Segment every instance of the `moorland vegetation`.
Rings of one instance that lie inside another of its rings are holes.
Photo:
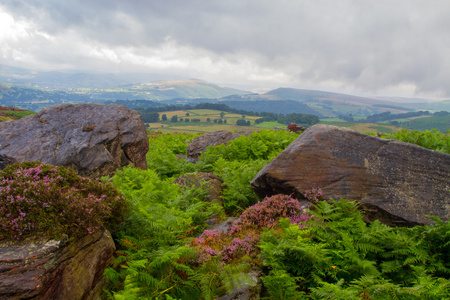
[[[109,299],[212,299],[230,292],[236,287],[248,286],[251,292],[259,292],[262,299],[448,299],[450,292],[450,224],[433,217],[434,225],[405,228],[392,228],[377,222],[366,224],[357,203],[341,199],[323,199],[319,186],[304,195],[313,205],[306,210],[303,202],[288,195],[280,195],[259,199],[250,187],[250,182],[259,170],[290,144],[298,135],[285,131],[262,130],[248,136],[242,136],[225,144],[207,148],[195,165],[179,157],[186,154],[187,145],[197,134],[149,132],[150,150],[147,155],[148,171],[125,166],[111,178],[103,178],[102,182],[80,178],[70,170],[34,163],[16,165],[1,171],[1,212],[4,235],[0,238],[17,240],[35,234],[37,228],[42,228],[41,234],[72,234],[72,230],[87,232],[104,223],[111,231],[119,248],[114,263],[104,274],[110,287],[107,292]],[[205,186],[188,186],[183,188],[173,183],[175,177],[194,172],[212,172],[223,180],[222,204],[204,201],[207,192]],[[405,132],[393,137],[450,154],[450,137],[436,131],[422,132]],[[207,221],[214,217],[220,221],[239,216],[238,222],[230,223],[227,231],[208,230]],[[60,226],[63,230],[52,233],[47,225],[54,219],[58,224],[61,212],[75,227]],[[31,221],[21,222],[20,217],[35,218]],[[58,205],[47,202],[56,197]],[[32,228],[25,227],[31,222],[36,225]],[[260,288],[254,274],[261,279]]]

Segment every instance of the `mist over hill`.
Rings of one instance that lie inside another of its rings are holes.
[[[367,116],[387,112],[396,114],[422,110],[439,111],[450,111],[450,101],[432,102],[426,99],[412,99],[389,97],[383,98],[363,97],[324,91],[289,88],[278,88],[265,93],[254,93],[230,87],[224,87],[198,79],[168,78],[153,73],[143,74],[117,74],[70,72],[55,72],[39,71],[0,65],[0,105],[15,106],[29,110],[38,111],[44,107],[60,103],[105,102],[113,102],[117,100],[145,100],[161,102],[161,105],[177,105],[208,102],[225,104],[232,108],[249,111],[260,112],[288,113],[292,112],[317,115],[321,117],[330,118],[342,116]]]

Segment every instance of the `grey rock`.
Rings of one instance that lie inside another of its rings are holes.
[[[249,278],[248,283],[242,283],[234,286],[232,292],[226,295],[217,298],[217,300],[255,300],[260,299],[260,296],[262,288],[262,283],[260,277],[262,273],[261,270],[254,270],[245,275]]]
[[[226,143],[237,138],[242,135],[248,135],[252,133],[251,131],[242,131],[234,133],[227,131],[216,131],[212,132],[208,132],[196,138],[188,145],[187,150],[187,158],[195,159],[199,157],[201,153],[205,152],[208,146],[215,146]]]
[[[388,225],[411,226],[417,224],[428,224],[433,222],[426,215],[434,215],[445,221],[450,217],[450,155],[394,140],[388,140],[370,136],[344,128],[326,125],[315,125],[307,130],[280,154],[257,174],[251,183],[254,190],[261,197],[278,193],[293,194],[301,199],[306,191],[315,188],[321,188],[326,198],[357,200],[366,211],[368,220],[378,219]]]
[[[76,240],[72,240],[66,237],[60,240],[46,240],[40,241],[28,240],[18,243],[0,243],[0,299],[50,299],[55,300],[88,299],[101,299],[103,291],[107,286],[103,276],[104,271],[112,262],[115,246],[110,234],[107,230],[99,230],[91,234],[86,235]]]
[[[143,169],[147,168],[145,156],[149,147],[146,129],[139,114],[120,105],[86,104],[62,104],[45,108],[38,114],[27,116],[19,120],[0,123],[0,170],[15,162],[36,161],[54,165],[70,167],[76,170],[83,176],[98,177],[106,175],[112,175],[116,169],[129,165]]]
[[[235,225],[239,220],[239,219],[235,217],[230,217],[232,218],[228,218],[227,220],[220,223],[212,226],[207,229],[211,231],[214,230],[218,230],[218,232],[222,233],[227,232],[229,228]]]

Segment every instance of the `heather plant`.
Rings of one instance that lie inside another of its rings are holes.
[[[272,228],[276,226],[280,218],[288,218],[291,222],[301,226],[304,221],[309,220],[309,216],[306,212],[305,209],[298,200],[288,195],[279,194],[269,197],[267,197],[262,201],[246,209],[241,215],[238,222],[230,228],[231,233],[238,232],[246,229],[247,228]]]
[[[307,199],[311,202],[317,202],[323,200],[324,200],[324,196],[323,191],[319,188],[313,188],[310,190],[306,190],[304,196]]]
[[[268,197],[245,210],[241,215],[238,221],[229,227],[227,232],[220,232],[217,230],[206,230],[197,238],[191,244],[191,246],[197,247],[199,255],[198,261],[201,263],[215,257],[226,263],[234,262],[246,256],[255,258],[259,251],[256,247],[259,242],[259,237],[263,230],[276,227],[281,217],[286,219],[300,228],[303,224],[309,218],[298,200],[286,195],[279,195]]]
[[[26,162],[21,164],[15,164],[6,168],[0,172],[0,222],[1,226],[0,239],[13,240],[20,240],[31,236],[37,238],[58,238],[65,233],[72,237],[90,233],[104,226],[113,231],[121,222],[127,209],[127,205],[121,193],[111,185],[87,178],[80,177],[71,169],[43,164],[39,162]]]

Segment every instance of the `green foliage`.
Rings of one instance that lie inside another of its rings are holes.
[[[113,290],[111,297],[118,299],[130,299],[142,297],[156,299],[166,294],[183,299],[197,299],[201,293],[194,272],[186,262],[191,260],[192,250],[183,246],[187,238],[200,233],[204,229],[206,220],[212,216],[221,214],[221,208],[216,204],[203,201],[205,194],[202,189],[194,186],[181,189],[176,185],[172,184],[172,179],[162,179],[155,170],[141,170],[127,167],[122,171],[118,171],[111,181],[122,190],[131,207],[128,216],[120,229],[116,234],[124,250],[118,251],[119,255],[116,261],[116,267],[108,270],[105,275],[109,280]],[[116,268],[121,268],[117,273]]]
[[[159,121],[159,113],[157,112],[140,112],[142,119],[144,123],[155,123]]]
[[[43,164],[39,162],[27,162],[20,164],[16,163],[0,172],[0,223],[2,227],[0,234],[0,240],[5,239],[19,240],[31,236],[37,237],[58,238],[64,234],[76,237],[87,233],[91,233],[99,228],[105,226],[109,229],[114,229],[122,221],[127,210],[127,206],[121,193],[108,183],[101,183],[95,180],[78,176],[76,172],[71,169]]]
[[[270,271],[269,276],[280,270],[286,271],[283,276],[289,275],[292,279],[284,279],[286,283],[295,280],[298,290],[306,292],[313,299],[442,299],[450,294],[450,270],[448,260],[450,241],[450,225],[435,218],[436,225],[411,228],[391,228],[376,221],[368,225],[363,220],[356,203],[343,200],[332,202],[318,201],[311,210],[312,218],[305,223],[310,227],[302,229],[286,221],[280,223],[281,232],[276,229],[266,232],[261,238],[260,246],[263,263]],[[277,289],[268,285],[268,294],[277,293]]]
[[[176,155],[186,155],[187,144],[197,135],[179,134],[163,134],[159,132],[153,132],[149,134],[150,148],[146,156],[148,168],[154,170],[163,178],[167,178],[177,176],[187,172],[193,171],[194,166],[183,159],[178,159]]]
[[[277,195],[259,202],[249,184],[259,170],[292,142],[299,135],[282,131],[263,130],[218,146],[210,146],[201,156],[197,164],[190,164],[176,155],[186,155],[186,147],[195,135],[150,133],[150,151],[147,157],[149,167],[147,171],[130,168],[119,171],[112,181],[123,193],[130,205],[130,210],[125,221],[115,234],[120,244],[115,264],[105,272],[111,287],[108,296],[115,299],[212,299],[230,292],[239,283],[251,286],[255,284],[248,274],[254,266],[264,272],[261,278],[264,285],[262,298],[270,299],[447,299],[450,292],[450,262],[450,224],[434,218],[436,225],[411,228],[391,228],[376,221],[370,224],[365,223],[356,203],[345,200],[322,202],[319,188],[306,195],[314,201],[308,217],[298,201],[288,196]],[[223,192],[224,208],[229,215],[240,215],[240,219],[226,232],[205,229],[205,221],[212,216],[221,216],[224,209],[214,204],[204,202],[205,192],[201,187],[190,186],[181,188],[172,183],[174,178],[192,171],[213,172],[223,180]]]
[[[252,189],[250,183],[258,172],[271,160],[283,150],[294,140],[299,136],[295,133],[284,131],[262,130],[247,136],[243,135],[227,143],[216,146],[210,146],[201,156],[195,167],[196,171],[209,172],[213,172],[224,181],[224,189],[223,193],[224,205],[229,214],[241,212],[247,207],[256,203],[259,199]]]
[[[261,278],[264,285],[267,289],[271,299],[283,299],[287,300],[294,299],[307,299],[304,292],[300,291],[297,291],[296,278],[290,276],[285,270],[279,269],[281,270],[271,270],[269,275],[262,277]]]
[[[267,162],[263,160],[248,161],[248,162],[244,164],[239,161],[227,161],[222,158],[220,158],[215,162],[213,172],[223,180],[223,186],[224,188],[222,194],[223,204],[228,214],[236,214],[243,211],[246,208],[256,203],[259,199],[251,187],[250,183],[258,172],[262,169]]]
[[[13,110],[15,111],[2,111],[3,114],[17,118],[21,118],[30,115],[35,114],[35,112],[31,111],[17,111]]]
[[[212,171],[214,163],[220,157],[228,161],[240,161],[242,163],[255,160],[271,160],[289,145],[293,141],[299,136],[295,133],[284,131],[260,130],[259,132],[255,132],[247,136],[243,135],[227,143],[216,146],[211,146],[207,148],[206,152],[202,154],[198,163],[200,169],[206,171]]]
[[[123,171],[117,171],[116,176],[113,177],[112,181],[118,188],[122,190],[124,195],[131,205],[129,215],[121,227],[120,236],[130,236],[142,238],[149,238],[155,250],[159,245],[174,245],[179,244],[179,237],[193,234],[200,231],[204,226],[205,221],[212,215],[220,212],[220,208],[215,204],[203,201],[205,195],[201,189],[193,186],[180,189],[178,185],[172,184],[172,179],[161,179],[154,170],[149,170],[145,171],[136,169],[127,166]]]
[[[382,136],[383,138],[394,139],[413,144],[426,148],[450,154],[450,135],[440,132],[434,129],[430,131],[428,130],[424,131],[410,130],[404,129],[397,132]]]
[[[398,122],[400,126],[411,129],[418,130],[429,130],[433,128],[443,133],[447,133],[449,129],[450,119],[450,115],[440,115],[440,116],[435,113],[434,116],[413,119],[408,121],[402,122]]]

